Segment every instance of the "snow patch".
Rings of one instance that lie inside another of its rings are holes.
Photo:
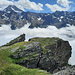
[[[5,17],[5,13],[1,16],[4,16],[3,20],[8,20],[9,19],[6,15]]]
[[[5,13],[1,16],[4,16],[5,18]]]
[[[61,22],[63,20],[60,19],[59,21]]]
[[[51,14],[46,14],[49,15]]]
[[[36,18],[39,20],[41,20],[41,17],[38,17],[40,18]]]
[[[57,19],[59,20],[61,18],[58,17]]]
[[[53,18],[57,18],[53,15],[52,16]]]
[[[71,14],[70,16],[72,16]]]
[[[10,13],[10,11],[6,12],[9,13]]]
[[[72,18],[71,20],[73,20]]]
[[[23,11],[17,11],[13,8],[11,6],[11,9],[17,13],[21,13]]]
[[[47,16],[51,14],[46,14],[48,15],[44,15]]]
[[[23,18],[23,16],[20,17]]]
[[[61,19],[65,17],[61,16],[60,19],[61,17]]]
[[[68,16],[67,19],[69,19]]]

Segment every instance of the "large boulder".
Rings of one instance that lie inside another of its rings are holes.
[[[29,42],[29,44],[27,44],[23,45],[23,47],[16,50],[11,56],[11,57],[20,61],[18,62],[16,62],[16,63],[24,66],[28,68],[39,68],[45,70],[46,70],[51,73],[53,73],[57,71],[55,70],[59,71],[59,68],[63,68],[61,67],[68,65],[68,61],[71,56],[71,47],[68,41],[65,41],[61,39],[57,38],[33,38],[35,39],[30,39]],[[18,59],[22,59],[20,60]]]

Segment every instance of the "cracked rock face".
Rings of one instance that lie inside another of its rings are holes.
[[[31,56],[35,56],[41,53],[42,49],[41,44],[38,42],[34,42],[30,44],[23,46],[25,47],[23,50],[19,50],[19,49],[11,56],[14,58],[19,58],[17,59],[24,57]]]
[[[57,44],[45,46],[45,48],[51,50],[45,54],[43,54],[40,60],[39,65],[42,69],[44,69],[48,71],[50,71],[50,73],[53,73],[54,70],[60,67],[62,67],[68,64],[68,61],[71,56],[71,47],[68,42],[68,41],[59,40],[55,43]],[[46,66],[45,67],[45,65],[46,65]]]
[[[54,58],[57,62],[59,66],[60,67],[65,66],[67,64],[68,60],[71,56],[71,47],[68,42],[69,41],[64,41],[59,39],[56,44],[52,45],[49,45],[44,48],[51,50],[52,54],[53,53]],[[67,59],[67,60],[66,61],[66,59]]]
[[[19,64],[24,66],[28,68],[38,68],[39,61],[40,59],[40,55],[37,56],[29,59],[28,59],[20,61]]]

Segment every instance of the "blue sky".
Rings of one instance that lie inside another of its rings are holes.
[[[28,11],[40,13],[51,13],[57,11],[75,11],[75,0],[0,0],[0,10],[2,10],[8,6],[9,5],[15,5],[19,8],[25,11]]]

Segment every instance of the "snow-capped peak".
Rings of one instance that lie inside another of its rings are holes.
[[[39,20],[41,20],[41,17],[38,17],[40,18],[36,18]]]
[[[4,9],[5,12],[9,12],[13,11],[17,13],[21,13],[23,11],[14,5],[9,5],[8,7]]]

